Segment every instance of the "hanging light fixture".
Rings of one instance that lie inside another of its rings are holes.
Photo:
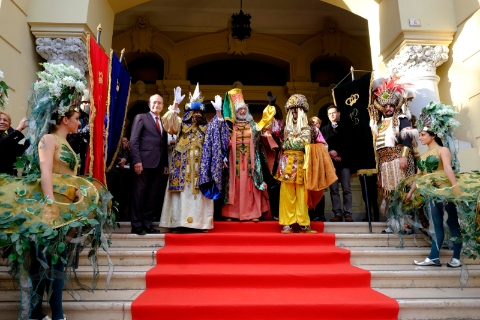
[[[242,10],[242,0],[240,2],[240,12],[237,14],[232,14],[232,38],[237,39],[240,41],[250,38],[251,34],[250,22],[251,16],[250,14],[244,14]]]

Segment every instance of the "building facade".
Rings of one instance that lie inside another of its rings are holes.
[[[156,93],[162,94],[167,104],[173,101],[173,88],[180,85],[184,91],[192,91],[197,81],[201,84],[205,101],[230,89],[233,81],[242,80],[244,96],[255,117],[259,117],[266,102],[266,91],[270,90],[277,96],[278,114],[282,115],[284,105],[290,94],[299,93],[306,95],[311,106],[308,116],[319,116],[325,120],[322,108],[333,103],[331,89],[347,75],[352,67],[356,70],[374,70],[376,77],[397,74],[413,84],[418,97],[411,103],[412,113],[418,115],[422,107],[432,100],[457,106],[460,112],[458,119],[463,126],[454,133],[462,142],[459,157],[464,171],[479,169],[480,126],[475,123],[480,114],[480,0],[363,0],[243,1],[243,11],[251,14],[252,36],[241,42],[231,37],[230,16],[240,10],[238,1],[215,0],[204,6],[192,0],[0,0],[0,67],[9,86],[10,103],[6,109],[16,123],[25,115],[29,90],[42,61],[57,61],[72,64],[88,72],[85,43],[87,32],[96,35],[98,24],[102,27],[101,45],[108,52],[111,48],[118,54],[125,48],[125,63],[132,77],[128,119],[145,109],[149,95]],[[361,198],[357,195],[355,205],[361,211]],[[360,189],[358,185],[353,190],[358,193]]]

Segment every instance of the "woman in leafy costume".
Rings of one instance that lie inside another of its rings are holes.
[[[40,163],[41,177],[41,185],[43,193],[49,199],[55,199],[53,189],[53,183],[52,174],[65,174],[76,175],[79,163],[75,154],[66,140],[67,133],[76,132],[80,124],[79,118],[81,114],[74,109],[71,109],[63,114],[56,110],[52,117],[52,122],[57,123],[50,125],[52,134],[47,134],[42,137],[38,146],[38,151]],[[64,282],[62,277],[55,277],[50,286],[51,290],[49,302],[52,312],[52,320],[65,319],[62,307],[62,295]],[[30,317],[32,319],[49,319],[49,317],[44,315],[42,311],[42,299],[47,280],[34,283],[35,292],[39,297]],[[60,209],[53,203],[51,204],[46,204],[43,209],[42,221],[50,225],[56,221],[60,221]],[[64,273],[64,260],[66,257],[65,247],[62,252],[58,252],[61,258],[51,262],[52,267],[57,272]],[[34,278],[40,278],[39,275],[42,270],[41,265],[34,260],[29,271]],[[73,228],[68,231],[64,244],[68,244],[76,232],[76,228]]]
[[[415,265],[426,266],[440,266],[439,253],[445,239],[449,241],[453,250],[453,256],[446,266],[455,268],[462,267],[461,253],[467,257],[475,259],[480,253],[480,245],[476,238],[478,227],[475,220],[475,208],[480,188],[480,172],[464,173],[459,173],[460,165],[457,158],[458,144],[453,135],[453,130],[461,125],[453,118],[459,113],[451,106],[431,101],[422,111],[416,125],[420,131],[420,141],[429,148],[418,160],[418,173],[403,180],[397,187],[393,194],[388,211],[388,225],[400,238],[403,246],[402,236],[405,224],[413,227],[416,231],[426,228],[425,224],[421,224],[419,220],[419,212],[424,207],[429,226],[428,230],[432,244],[430,255],[423,261],[414,261]],[[464,285],[468,278],[468,272],[461,272],[460,282]],[[445,230],[444,219],[444,212],[447,213],[446,224],[449,230]]]
[[[79,294],[73,290],[72,278],[75,277],[76,283],[83,289],[92,291],[98,280],[98,260],[95,256],[100,247],[107,253],[109,268],[107,276],[107,285],[113,272],[113,265],[109,257],[107,235],[114,223],[114,215],[110,213],[111,194],[92,178],[77,177],[79,159],[65,139],[68,133],[77,131],[79,124],[79,107],[86,80],[82,71],[68,65],[43,63],[44,71],[37,73],[40,79],[33,86],[28,101],[31,112],[29,119],[29,129],[26,135],[31,144],[25,153],[15,164],[17,168],[23,168],[22,177],[14,177],[0,173],[0,246],[8,256],[9,273],[19,280],[20,296],[20,310],[17,318],[21,320],[36,319],[50,320],[42,311],[43,292],[47,289],[53,320],[65,319],[62,308],[62,294],[64,283],[67,290],[75,299],[80,300]],[[78,260],[78,254],[84,247],[89,249],[88,255],[94,271],[91,287],[87,287],[77,280],[74,268]]]
[[[448,180],[442,183],[437,184],[435,188],[440,188],[451,187],[451,192],[456,196],[460,196],[462,193],[456,179],[455,174],[451,166],[451,162],[452,156],[448,148],[444,147],[441,139],[436,136],[436,134],[424,128],[419,135],[419,139],[422,144],[428,146],[428,150],[422,154],[417,163],[418,169],[418,174],[432,173],[443,169]],[[439,250],[443,244],[445,233],[443,225],[443,215],[445,210],[448,215],[447,224],[450,230],[451,236],[456,238],[461,239],[461,234],[457,211],[454,203],[450,202],[444,203],[430,199],[426,205],[430,207],[436,241],[432,238],[431,251],[428,257],[421,261],[414,260],[415,264],[421,266],[441,266],[439,258]],[[453,245],[453,256],[451,260],[446,266],[456,268],[461,266],[460,255],[462,244],[461,242],[455,241]],[[410,201],[416,189],[416,184],[414,181],[412,186],[405,198],[405,202]]]

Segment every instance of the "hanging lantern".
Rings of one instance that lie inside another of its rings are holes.
[[[232,14],[232,28],[231,30],[232,34],[232,38],[237,39],[240,41],[250,38],[251,34],[251,30],[250,23],[251,15],[249,14],[244,14],[242,10],[242,0],[241,0],[240,11],[238,14]]]

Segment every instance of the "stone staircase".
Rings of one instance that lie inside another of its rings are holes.
[[[405,236],[405,248],[401,249],[397,248],[399,242],[397,236],[380,233],[386,226],[385,222],[373,223],[373,234],[368,233],[368,224],[363,222],[353,223],[325,223],[325,232],[336,233],[336,245],[351,251],[351,261],[353,265],[371,271],[373,288],[397,300],[400,306],[399,319],[480,319],[480,264],[476,261],[467,261],[470,278],[466,287],[462,290],[459,283],[460,270],[445,267],[451,256],[451,252],[442,249],[441,261],[444,265],[440,268],[417,267],[412,264],[413,259],[422,259],[429,254],[429,246],[421,237],[417,237],[417,242],[422,247],[416,247],[412,236]],[[104,291],[107,266],[105,254],[100,255],[101,274],[97,289],[94,293],[80,291],[83,301],[75,301],[68,293],[64,292],[64,310],[69,320],[108,320],[131,319],[131,303],[145,288],[145,273],[154,265],[156,250],[164,245],[164,234],[139,236],[129,234],[130,228],[128,223],[121,223],[121,226],[112,237],[111,257],[115,266],[115,271],[111,280],[108,291]],[[19,293],[14,287],[15,283],[7,272],[5,261],[0,260],[0,301],[1,319],[16,319],[19,303]],[[88,265],[86,254],[82,253],[82,258],[78,271],[79,277],[88,283],[91,276],[91,269]]]

